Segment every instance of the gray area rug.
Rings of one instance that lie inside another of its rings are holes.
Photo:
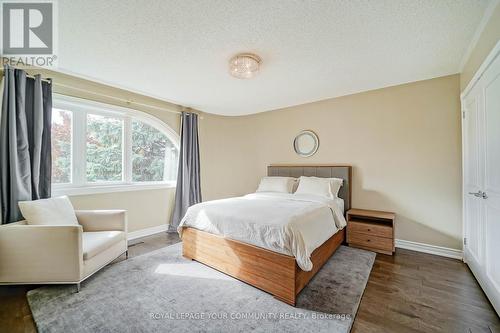
[[[83,283],[81,293],[75,293],[75,285],[47,286],[29,291],[27,295],[30,307],[39,332],[241,332],[349,332],[375,259],[375,253],[348,247],[342,245],[299,295],[296,308],[272,298],[273,296],[197,262],[184,259],[181,255],[182,244],[178,244],[108,266]]]

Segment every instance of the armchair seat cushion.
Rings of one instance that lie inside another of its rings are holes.
[[[119,242],[126,239],[126,233],[122,231],[98,231],[96,232],[83,232],[82,237],[83,260],[87,260],[106,250],[114,245]]]

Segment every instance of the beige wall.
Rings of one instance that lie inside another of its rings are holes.
[[[47,70],[43,70],[31,71],[27,71],[33,73],[42,73],[43,77],[48,77],[53,79],[54,83],[53,88],[53,92],[76,97],[134,109],[153,115],[165,123],[178,132],[180,127],[180,118],[179,114],[164,111],[135,104],[135,103],[129,104],[116,99],[122,99],[174,111],[181,111],[181,107],[177,105],[139,94],[133,93],[124,89],[120,89],[88,80],[77,78],[77,77]],[[112,96],[114,97],[105,97],[101,95]]]
[[[461,248],[461,203],[460,110],[459,101],[460,81],[458,75],[454,75],[327,100],[249,116],[227,117],[205,114],[200,121],[200,138],[202,165],[202,184],[204,200],[240,195],[254,191],[261,176],[265,175],[267,165],[274,163],[347,163],[354,166],[353,191],[353,206],[363,208],[391,210],[398,214],[396,234],[397,238],[454,248]],[[169,189],[74,196],[71,199],[77,209],[127,209],[129,213],[129,227],[130,231],[166,224],[170,217],[174,191]],[[44,75],[53,78],[56,83],[53,91],[122,106],[127,106],[152,114],[178,131],[180,124],[179,115],[153,109],[121,103],[115,100],[59,86],[58,83],[174,110],[180,110],[179,106],[93,82],[58,73],[44,71]],[[322,143],[317,155],[306,159],[298,157],[292,150],[293,137],[302,129],[311,129],[317,132]]]
[[[243,117],[228,117],[205,115],[200,125],[200,140],[202,156],[202,187],[205,200],[244,194],[255,191],[260,178],[266,174],[266,166],[273,163],[345,163],[353,166],[353,206],[360,208],[389,210],[397,213],[396,238],[457,249],[461,248],[462,227],[461,222],[461,139],[460,128],[459,75],[445,77],[397,86]],[[292,143],[294,136],[303,129],[311,129],[319,135],[320,147],[315,156],[308,158],[301,158],[294,153]]]
[[[131,232],[146,228],[168,224],[172,212],[175,189],[158,189],[154,190],[147,190],[124,192],[106,193],[90,195],[71,196],[71,201],[76,209],[126,209],[128,212],[128,231]]]
[[[477,70],[493,48],[500,40],[500,2],[498,1],[498,3],[492,15],[479,38],[477,43],[465,65],[461,74],[460,80],[461,82],[461,90],[463,91]]]
[[[151,227],[163,225],[169,222],[173,205],[175,189],[156,189],[154,190],[146,190],[71,196],[71,201],[76,209],[124,209],[128,211],[129,232]],[[32,74],[40,73],[45,77],[51,77],[54,83],[53,92],[120,106],[132,108],[153,115],[171,127],[178,133],[180,126],[180,115],[143,106],[121,102],[113,98],[106,97],[82,91],[87,90],[96,93],[176,111],[182,110],[179,106],[135,93],[67,75],[47,70],[27,70]],[[62,87],[62,85],[70,86],[75,88]]]

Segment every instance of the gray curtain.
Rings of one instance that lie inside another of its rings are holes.
[[[0,130],[0,197],[2,224],[9,223],[23,219],[17,204],[20,201],[41,199],[50,197],[51,187],[51,123],[52,101],[52,88],[49,82],[42,81],[39,75],[34,78],[28,78],[25,71],[4,66],[4,86],[2,102]]]
[[[175,200],[175,204],[171,224],[169,227],[169,232],[175,232],[178,225],[185,214],[189,206],[201,202],[200,167],[198,131],[198,115],[193,113],[183,112],[182,114],[181,137],[179,161]]]

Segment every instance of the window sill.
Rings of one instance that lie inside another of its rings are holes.
[[[88,195],[104,193],[126,192],[131,191],[143,191],[147,190],[168,189],[174,189],[176,186],[175,182],[171,182],[167,183],[161,183],[139,184],[114,184],[106,185],[84,186],[79,187],[77,186],[52,186],[52,197],[67,195]]]

